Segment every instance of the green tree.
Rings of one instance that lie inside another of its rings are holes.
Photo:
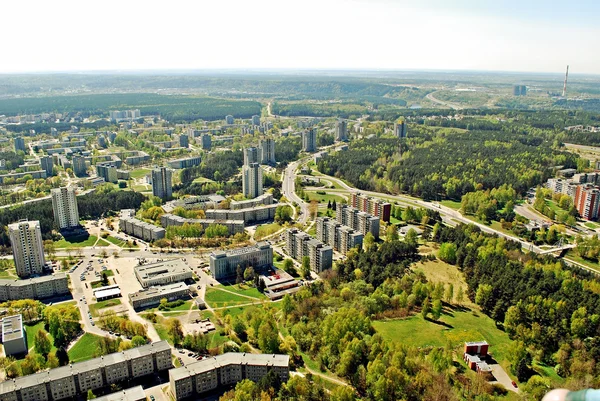
[[[171,337],[174,345],[179,345],[183,339],[183,335],[182,324],[177,318],[171,318],[166,321],[167,331]]]
[[[286,258],[283,262],[283,270],[293,275],[297,274],[296,273],[296,269],[294,268],[294,264],[292,259],[290,258]]]
[[[398,236],[398,232],[396,226],[392,224],[389,224],[386,230],[386,240],[389,241],[397,241],[399,237]]]
[[[294,309],[294,305],[291,297],[288,293],[283,297],[282,302],[282,311],[284,315],[284,316],[288,316]]]
[[[412,228],[410,228],[407,233],[405,237],[405,241],[409,244],[416,246],[418,242],[418,233]]]
[[[302,259],[302,277],[306,279],[311,277],[310,260],[311,259],[307,256],[304,256]]]
[[[46,331],[42,329],[36,332],[34,339],[34,347],[36,352],[41,355],[47,358],[52,346],[51,342]]]
[[[423,318],[426,319],[431,310],[431,306],[429,297],[427,297],[423,303],[421,313]]]
[[[446,242],[441,244],[439,249],[438,256],[440,259],[446,262],[451,264],[455,264],[456,262],[456,257],[457,249],[455,244],[451,243],[446,243]]]
[[[488,314],[491,310],[492,305],[491,304],[493,300],[492,298],[493,292],[493,287],[488,284],[480,284],[477,289],[475,299],[476,304],[482,307],[483,312]]]
[[[88,390],[87,395],[87,400],[90,400],[98,398],[94,395],[94,394],[92,390],[90,390],[92,389]]]
[[[436,299],[435,301],[434,299],[432,306],[431,311],[433,319],[437,321],[441,317],[442,311],[442,303],[440,299]]]
[[[133,347],[138,347],[146,344],[147,342],[145,338],[141,336],[137,335],[133,337],[131,341]]]
[[[365,250],[368,250],[370,248],[375,244],[375,238],[371,232],[367,232],[363,239],[363,246]]]
[[[454,296],[454,287],[452,283],[450,283],[448,287],[446,289],[444,296],[445,301],[448,303],[452,303]]]

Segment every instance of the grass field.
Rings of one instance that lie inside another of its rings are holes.
[[[136,169],[132,171],[130,171],[130,177],[133,179],[135,179],[143,177],[150,173],[151,170],[142,168],[143,169]]]
[[[446,284],[453,284],[454,288],[454,295],[456,296],[459,287],[462,287],[465,294],[467,290],[467,285],[463,273],[458,270],[457,267],[449,264],[440,260],[432,261],[428,260],[426,261],[417,263],[411,266],[412,270],[421,269],[425,274],[427,280],[436,283],[440,282]],[[466,306],[474,306],[466,296],[463,302]]]
[[[90,304],[89,307],[91,314],[96,317],[100,315],[100,310],[106,308],[116,306],[121,304],[121,300],[117,298],[108,300],[104,301],[101,301],[94,304]]]
[[[16,274],[16,269],[10,269],[6,270],[0,270],[0,278],[5,279],[17,279],[18,277]]]
[[[269,224],[263,224],[257,227],[254,237],[257,241],[280,230],[282,226],[278,223],[271,223]]]
[[[449,342],[454,347],[459,346],[466,341],[479,341],[484,340],[491,344],[490,351],[499,362],[507,361],[510,353],[511,341],[506,333],[498,329],[492,319],[477,311],[454,311],[446,309],[440,320],[443,324],[424,320],[420,314],[402,320],[385,320],[372,322],[375,328],[382,336],[391,341],[395,341],[408,346],[424,347],[431,346],[439,347],[444,346]]]
[[[192,183],[198,183],[200,184],[210,182],[214,182],[214,181],[208,178],[204,177],[198,177],[194,179]]]
[[[132,189],[137,192],[150,192],[152,191],[151,186],[141,185],[133,185]]]
[[[165,312],[183,311],[187,311],[191,309],[192,307],[193,301],[191,300],[187,300],[189,301],[186,301],[181,305],[171,308],[167,311],[166,309]],[[194,306],[194,310],[195,309],[198,307]]]
[[[255,298],[260,299],[266,299],[266,297],[255,288],[244,284],[236,284],[234,285],[224,285],[222,288],[228,291],[238,294]],[[220,286],[216,288],[221,288]]]
[[[592,222],[587,222],[583,224],[585,225],[585,226],[593,230],[600,228],[600,224]]]
[[[254,300],[249,298],[244,297],[220,290],[216,288],[211,287],[206,290],[205,301],[213,308],[217,307],[230,306],[250,303]]]
[[[461,202],[449,200],[443,200],[439,202],[441,205],[457,210],[461,209]]]
[[[343,201],[348,201],[347,198],[335,194],[324,192],[327,194],[319,194],[315,192],[317,191],[305,191],[305,193],[309,198],[312,202],[312,200],[316,200],[322,203],[328,203],[329,201],[333,202],[335,199],[336,203],[340,203]]]
[[[67,240],[63,238],[62,240],[54,242],[55,248],[80,248],[84,247],[93,246],[96,242],[98,238],[95,236],[91,235],[85,239],[84,237],[74,238]]]
[[[95,353],[97,349],[97,345],[101,337],[90,333],[85,333],[77,342],[68,352],[68,355],[71,362],[78,362],[88,360],[94,358]]]
[[[36,333],[40,330],[45,329],[44,326],[45,324],[43,320],[34,325],[25,325],[25,329],[27,337],[27,346],[29,349],[33,348],[35,344],[34,340]],[[51,352],[56,351],[56,347],[54,345],[54,340],[52,336],[48,332],[48,337],[52,344]]]
[[[127,248],[136,249],[140,248],[138,246],[128,245],[126,241],[124,241],[118,240],[118,239],[111,236],[107,236],[109,237],[104,238],[104,240],[109,242],[120,247]]]
[[[581,257],[572,249],[569,249],[565,256],[567,257],[567,258],[577,262],[590,268],[596,271],[600,272],[600,264],[594,262],[589,260],[587,260]]]

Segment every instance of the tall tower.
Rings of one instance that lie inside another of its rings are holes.
[[[273,138],[263,138],[259,140],[259,145],[261,160],[261,164],[267,164],[273,165],[276,163],[275,154],[275,143]]]
[[[336,141],[346,141],[348,140],[347,133],[347,124],[345,120],[343,119],[338,119],[336,122],[335,130],[336,134]]]
[[[568,79],[569,65],[567,65],[565,77],[564,84],[563,88],[562,97],[566,97],[567,93],[567,83]]]
[[[60,230],[67,229],[79,226],[79,218],[75,190],[71,187],[54,188],[51,191],[52,204],[55,221]]]
[[[244,165],[242,172],[243,176],[242,179],[243,189],[243,193],[246,198],[254,198],[262,195],[263,189],[262,169],[258,163],[251,163],[248,165]]]
[[[258,148],[254,147],[244,148],[244,166],[248,166],[253,163],[260,163],[261,161],[260,152]]]
[[[13,252],[14,261],[16,270],[18,276],[24,278],[28,277],[32,275],[42,274],[45,263],[43,244],[41,234],[41,230],[39,221],[19,221],[19,222],[8,225],[8,232]]]
[[[302,138],[303,150],[306,152],[315,152],[317,149],[317,132],[316,128],[310,128],[302,133]]]
[[[169,200],[172,196],[172,171],[165,167],[155,168],[152,172],[152,185],[153,195],[158,197],[164,200]]]

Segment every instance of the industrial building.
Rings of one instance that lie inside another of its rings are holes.
[[[333,248],[311,237],[306,233],[297,229],[291,229],[286,232],[286,253],[300,263],[305,256],[309,257],[311,270],[318,274],[319,273],[332,267],[333,257]]]
[[[2,343],[5,356],[10,356],[27,354],[28,351],[27,338],[23,325],[22,319],[22,315],[7,316],[2,319]]]
[[[271,246],[268,242],[260,242],[253,246],[223,251],[216,251],[211,253],[209,260],[210,269],[213,276],[217,280],[235,276],[238,266],[244,269],[249,266],[253,267],[255,271],[264,268],[271,267],[273,260],[273,250]]]
[[[17,275],[22,278],[28,277],[32,275],[39,275],[43,273],[46,264],[44,254],[44,250],[39,221],[28,221],[24,220],[16,223],[8,224],[8,232],[12,248]]]
[[[145,288],[158,285],[163,285],[192,279],[192,272],[184,261],[183,259],[173,259],[134,267],[134,270],[136,277],[142,286]]]
[[[165,340],[139,347],[60,367],[17,378],[0,383],[0,401],[57,401],[65,399],[71,399],[77,396],[85,395],[88,391],[97,389],[167,370],[172,367],[171,348]]]
[[[74,187],[63,187],[59,188],[55,188],[51,189],[51,195],[53,212],[55,221],[60,230],[74,228],[79,226],[79,218],[76,195]]]
[[[161,225],[165,228],[172,225],[179,226],[186,224],[196,224],[201,226],[204,230],[208,227],[217,224],[227,227],[228,235],[232,235],[243,232],[245,227],[244,220],[228,220],[206,219],[190,219],[171,214],[163,214],[161,217]]]
[[[370,197],[366,195],[359,193],[353,192],[351,196],[351,206],[358,209],[360,211],[368,213],[376,217],[385,222],[389,223],[391,215],[391,204],[382,200],[375,198]]]
[[[232,386],[245,379],[257,382],[272,371],[279,375],[283,384],[289,379],[289,356],[278,354],[227,353],[189,364],[183,367],[169,370],[170,391],[175,400],[180,400],[204,393],[225,386]]]
[[[142,309],[156,306],[160,304],[161,299],[167,299],[168,302],[184,298],[189,298],[190,294],[189,286],[181,282],[165,285],[153,286],[149,288],[146,288],[134,293],[129,293],[129,301],[135,310]]]
[[[36,277],[22,280],[0,279],[0,301],[16,300],[23,299],[42,299],[69,294],[68,280],[66,274],[62,273],[55,274]]]

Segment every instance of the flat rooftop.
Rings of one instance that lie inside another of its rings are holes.
[[[262,241],[253,246],[240,248],[232,249],[225,251],[220,251],[212,252],[210,256],[212,258],[218,258],[226,256],[232,256],[245,254],[263,250],[267,249],[271,247],[270,243],[266,242],[267,241]]]
[[[20,314],[2,318],[2,341],[4,342],[13,340],[23,338],[23,332],[22,317]]]
[[[96,401],[136,401],[146,399],[146,395],[141,385],[127,389],[100,397],[96,398]]]
[[[149,287],[151,288],[141,290],[137,292],[133,293],[129,296],[131,300],[142,300],[159,296],[164,295],[164,296],[184,290],[188,290],[189,286],[182,282],[178,282],[180,283],[176,283],[159,286]]]
[[[186,263],[181,259],[172,259],[170,260],[143,265],[135,267],[136,274],[138,274],[141,279],[146,280],[156,278],[163,276],[168,276],[176,274],[191,273]]]
[[[0,286],[20,286],[33,285],[55,280],[62,280],[62,279],[66,280],[67,278],[65,273],[56,273],[54,274],[35,277],[24,279],[0,279]]]
[[[121,295],[121,291],[119,287],[115,287],[117,288],[104,289],[97,291],[94,292],[94,296],[97,298],[102,298],[114,296],[119,296]]]

